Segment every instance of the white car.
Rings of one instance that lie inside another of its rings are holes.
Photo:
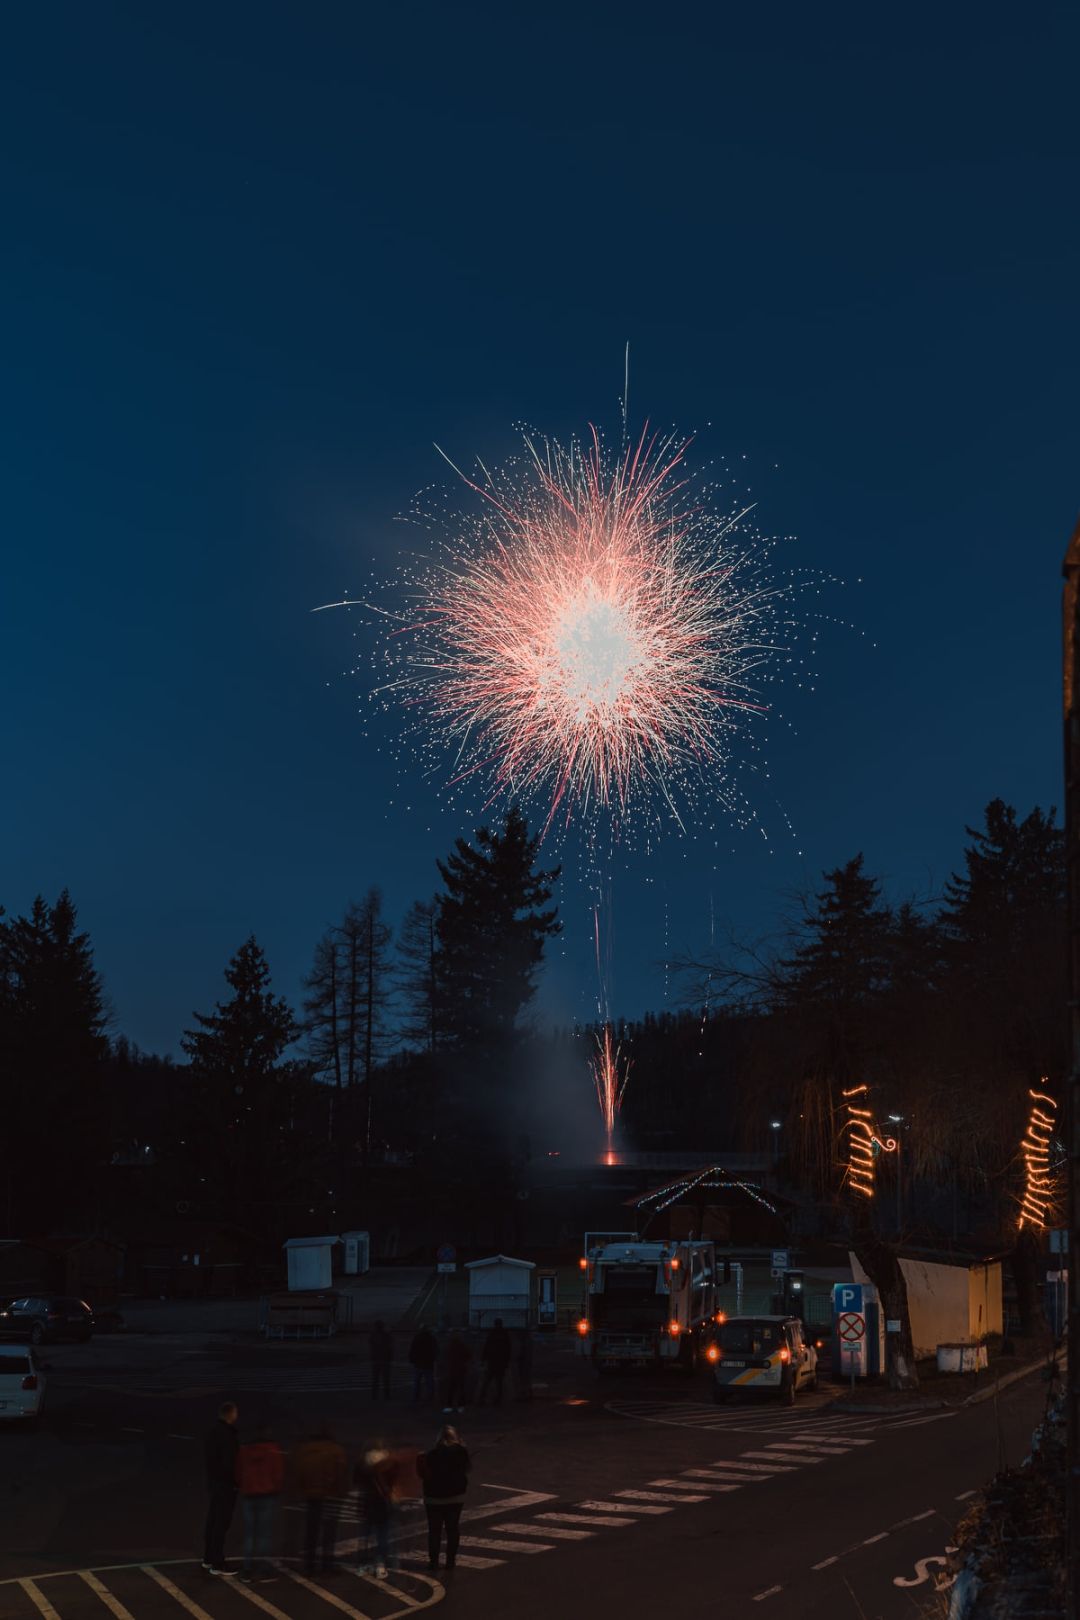
[[[46,1389],[46,1378],[36,1351],[32,1345],[0,1342],[0,1422],[18,1420],[36,1423],[44,1408]]]

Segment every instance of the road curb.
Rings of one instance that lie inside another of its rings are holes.
[[[976,1391],[958,1404],[962,1406],[975,1405],[990,1398],[1017,1381],[1054,1364],[1042,1358],[1023,1367],[1013,1370],[982,1390]],[[1064,1372],[1066,1363],[1063,1361],[1057,1364],[1058,1373]]]

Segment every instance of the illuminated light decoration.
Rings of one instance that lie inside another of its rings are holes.
[[[711,1165],[692,1176],[684,1177],[635,1200],[638,1207],[656,1204],[652,1213],[662,1212],[687,1193],[701,1186],[720,1190],[730,1188],[742,1191],[773,1215],[778,1213],[776,1206],[765,1197],[757,1186],[731,1175],[718,1165]]]
[[[608,817],[617,828],[672,822],[685,833],[688,810],[718,803],[743,826],[758,820],[736,781],[742,766],[736,744],[756,717],[770,712],[763,689],[785,665],[795,672],[793,598],[802,581],[771,564],[778,541],[762,536],[752,524],[752,507],[687,469],[688,437],[645,429],[614,452],[596,429],[567,445],[523,433],[523,452],[502,468],[469,476],[446,459],[478,504],[459,513],[437,489],[417,499],[408,517],[443,538],[400,570],[400,606],[347,597],[324,607],[364,606],[381,632],[377,660],[386,671],[371,696],[386,709],[402,707],[412,718],[406,737],[451,791],[475,782],[484,808],[502,798],[535,804],[544,831]]]
[[[1051,1152],[1056,1124],[1057,1102],[1046,1093],[1028,1089],[1032,1103],[1028,1123],[1020,1148],[1025,1168],[1025,1181],[1017,1224],[1020,1230],[1029,1225],[1041,1230],[1046,1226],[1048,1214],[1057,1202],[1059,1190],[1057,1176],[1051,1162]]]
[[[874,1122],[873,1110],[863,1105],[869,1100],[869,1085],[863,1084],[842,1092],[847,1115],[843,1128],[848,1133],[848,1159],[844,1178],[854,1191],[868,1198],[874,1196],[876,1160],[882,1152],[897,1152],[897,1140],[879,1131]]]
[[[596,1037],[597,1050],[591,1064],[596,1092],[605,1126],[606,1142],[605,1164],[616,1165],[618,1160],[613,1148],[614,1129],[629,1079],[631,1061],[622,1057],[621,1046],[615,1042],[610,1025],[605,1024],[602,1034]]]

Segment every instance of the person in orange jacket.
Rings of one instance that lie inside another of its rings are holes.
[[[302,1442],[292,1451],[290,1459],[292,1484],[297,1494],[305,1499],[307,1512],[305,1551],[305,1569],[308,1574],[315,1574],[316,1556],[321,1551],[323,1572],[332,1572],[336,1567],[335,1557],[338,1521],[343,1499],[351,1489],[346,1452],[334,1439],[328,1426],[323,1425],[317,1434]]]
[[[267,1424],[258,1428],[256,1441],[241,1444],[237,1453],[236,1482],[241,1497],[243,1524],[243,1563],[241,1579],[250,1581],[257,1577],[262,1581],[275,1579],[271,1561],[276,1503],[284,1484],[285,1460],[283,1451],[273,1438]]]

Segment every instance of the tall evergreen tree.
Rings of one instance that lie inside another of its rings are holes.
[[[406,914],[398,934],[396,976],[398,992],[404,1012],[400,1033],[405,1043],[422,1051],[434,1054],[439,1044],[437,900],[413,902]]]
[[[88,934],[78,928],[76,909],[66,889],[52,906],[37,896],[28,916],[0,917],[0,1065],[5,1077],[5,1135],[10,1150],[4,1155],[7,1231],[27,1233],[68,1219],[92,1224],[96,1214],[95,1181],[108,1156],[110,1126],[105,1072],[107,1012]]]
[[[512,1035],[520,1015],[533,996],[546,940],[560,932],[556,908],[547,909],[560,868],[535,872],[540,839],[530,835],[524,818],[515,805],[508,813],[502,830],[478,829],[475,846],[459,838],[447,860],[437,864],[446,891],[440,898],[436,925],[440,970],[439,995],[440,1023],[451,1041],[460,1046],[499,1046]]]
[[[280,1060],[299,1032],[287,1002],[271,993],[269,968],[260,945],[250,936],[231,960],[224,975],[233,994],[210,1014],[195,1014],[198,1029],[185,1031],[180,1044],[190,1059],[194,1087],[193,1154],[205,1172],[201,1179],[220,1192],[226,1209],[236,1219],[253,1220],[258,1206],[272,1194],[286,1145],[283,1140],[290,1112],[292,1072]]]

